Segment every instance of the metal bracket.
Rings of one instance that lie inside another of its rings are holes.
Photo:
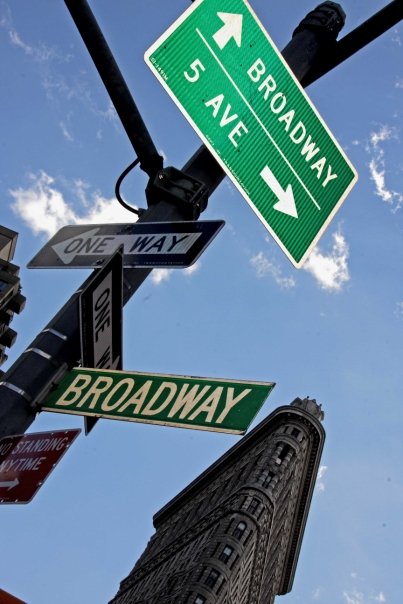
[[[208,189],[203,183],[173,167],[168,167],[158,171],[155,178],[149,181],[146,190],[147,201],[149,205],[155,204],[162,200],[171,202],[181,207],[185,214],[187,219],[193,220],[197,220],[201,212],[207,207],[208,197]]]
[[[36,411],[41,411],[41,405],[48,395],[58,384],[68,371],[68,367],[67,363],[62,363],[53,375],[51,379],[41,390],[35,397],[32,401],[30,405]]]

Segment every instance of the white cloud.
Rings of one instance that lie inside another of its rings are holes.
[[[257,278],[262,278],[266,276],[272,277],[279,286],[283,288],[289,288],[294,287],[296,283],[293,277],[283,277],[282,274],[281,269],[270,260],[267,257],[261,250],[259,253],[254,256],[250,259],[250,263],[255,270]]]
[[[395,83],[395,87],[398,88],[402,88],[403,90],[403,78],[397,77]]]
[[[108,199],[95,192],[89,198],[87,194],[88,185],[80,181],[76,181],[72,193],[79,199],[81,212],[70,202],[66,201],[62,193],[56,188],[54,179],[43,171],[38,174],[29,176],[31,184],[28,188],[21,187],[11,190],[10,193],[13,198],[12,208],[16,215],[22,219],[35,234],[44,234],[51,236],[64,225],[75,224],[118,222],[135,222],[136,218],[134,214],[128,212],[114,199]]]
[[[11,12],[9,6],[3,4],[0,8],[1,12],[0,19],[0,27],[7,31],[9,40],[11,45],[19,50],[23,51],[25,55],[29,56],[38,63],[45,63],[53,59],[56,59],[66,61],[70,60],[71,54],[62,56],[58,50],[54,47],[49,47],[42,43],[32,44],[23,39],[21,35],[16,30],[13,25],[13,21]]]
[[[399,317],[403,316],[403,302],[397,302],[396,305],[395,311],[395,315]]]
[[[378,595],[373,598],[375,601],[381,604],[385,603],[386,601],[385,595],[384,595],[382,591],[381,590]]]
[[[73,142],[74,140],[73,136],[72,135],[67,128],[66,124],[64,122],[60,122],[60,124],[59,124],[63,134],[64,138],[70,142]]]
[[[349,250],[348,245],[340,229],[332,235],[333,241],[333,245],[331,251],[328,255],[324,254],[316,246],[303,266],[303,269],[311,273],[317,281],[321,288],[330,292],[339,292],[350,279],[348,264]]]
[[[392,35],[392,42],[398,45],[398,46],[402,46],[402,41],[400,37],[398,29],[394,29]]]
[[[364,594],[361,592],[356,591],[358,590],[353,590],[349,592],[343,592],[343,596],[345,599],[347,604],[364,604]]]
[[[151,278],[152,282],[156,285],[158,285],[164,281],[167,281],[170,277],[172,273],[171,272],[172,269],[158,268],[160,269],[154,269],[151,274]]]
[[[201,266],[201,262],[199,261],[197,261],[197,262],[188,267],[184,268],[182,272],[184,275],[188,277],[193,275],[195,273],[200,270]]]
[[[399,141],[396,129],[386,125],[381,125],[378,130],[371,133],[367,148],[367,152],[371,155],[371,159],[369,165],[370,176],[375,185],[375,194],[385,202],[392,206],[394,211],[398,210],[403,203],[403,193],[395,190],[387,184],[386,172],[385,144],[392,140]]]
[[[11,28],[8,32],[10,41],[12,45],[21,49],[27,55],[31,56],[35,60],[39,62],[45,62],[51,59],[56,56],[56,52],[54,49],[50,48],[43,44],[37,46],[33,46],[23,41],[18,33],[15,29]]]
[[[324,477],[328,469],[328,466],[322,465],[319,468],[317,477],[316,486],[316,487],[319,492],[323,492],[325,490]]]
[[[312,599],[315,600],[319,599],[322,593],[322,589],[321,587],[317,587],[312,593]]]

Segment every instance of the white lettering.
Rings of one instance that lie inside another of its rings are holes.
[[[329,181],[330,181],[337,178],[337,174],[333,173],[332,172],[332,168],[330,165],[326,167],[328,171],[325,179],[323,183],[322,184],[323,187],[325,187]]]
[[[94,409],[98,401],[100,395],[108,390],[112,386],[113,382],[113,378],[109,376],[99,376],[92,385],[77,405],[76,404],[77,408],[81,408],[87,401],[92,395],[93,399],[89,405],[89,409]]]
[[[177,385],[172,382],[167,382],[163,381],[159,387],[156,392],[143,410],[141,415],[153,415],[157,414],[163,410],[169,404],[176,393],[177,389]],[[153,409],[153,405],[155,404],[162,393],[165,389],[169,389],[170,391],[168,395],[164,401],[162,401],[159,407]]]
[[[123,413],[129,406],[133,405],[134,407],[133,411],[133,415],[141,413],[141,408],[147,397],[149,391],[152,384],[152,380],[147,380],[134,394],[134,395],[123,404],[122,407],[117,410],[119,413]]]
[[[211,105],[214,109],[213,110],[213,117],[215,118],[217,115],[222,103],[224,99],[224,94],[220,94],[215,97],[206,102],[205,101],[205,106],[210,107]]]
[[[135,382],[133,378],[126,378],[119,380],[102,401],[101,410],[106,412],[111,411],[117,408],[123,401],[131,391],[134,386]],[[123,385],[124,390],[117,400],[114,400],[109,406],[109,402],[114,395],[119,391]]]
[[[260,77],[264,74],[266,70],[265,66],[263,62],[259,57],[252,66],[248,69],[247,73],[252,81],[256,83],[260,80]]]
[[[317,178],[319,179],[321,176],[326,162],[326,158],[324,157],[322,157],[322,158],[316,161],[311,167],[312,170],[317,170]]]
[[[238,396],[234,397],[234,387],[228,387],[226,401],[224,409],[218,418],[217,417],[216,423],[221,423],[225,418],[231,409],[237,404],[246,396],[252,391],[248,388],[242,391]]]
[[[190,415],[188,419],[191,420],[195,419],[200,413],[207,413],[205,422],[211,422],[214,414],[217,408],[221,395],[223,391],[223,387],[216,387],[215,389],[192,415]]]
[[[73,404],[79,399],[82,394],[83,390],[89,385],[92,379],[92,376],[87,374],[79,374],[68,388],[55,403],[57,405],[64,406],[68,406]],[[73,397],[69,398],[72,393]]]
[[[240,136],[242,135],[242,131],[246,133],[248,132],[248,130],[242,121],[239,121],[238,123],[229,134],[228,137],[229,139],[236,148],[238,145],[237,141],[235,140],[235,136],[241,137]]]
[[[200,385],[195,385],[187,392],[190,385],[189,383],[185,383],[182,387],[180,391],[174,404],[168,414],[168,417],[173,417],[180,410],[180,419],[186,418],[186,417],[207,392],[211,387],[207,385],[202,388],[200,392],[199,391]]]

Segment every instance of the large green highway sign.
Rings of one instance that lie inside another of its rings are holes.
[[[247,2],[243,0],[196,0],[189,8],[144,55],[147,63],[256,213],[296,267],[300,267],[336,212],[357,179],[357,174],[313,106]]]
[[[275,385],[271,382],[248,382],[242,381],[142,373],[80,368],[75,368],[63,378],[56,390],[51,393],[41,408],[48,411],[124,420],[239,434],[244,433]]]

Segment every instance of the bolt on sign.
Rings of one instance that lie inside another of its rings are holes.
[[[6,437],[0,440],[0,503],[27,503],[31,500],[69,447],[81,431],[80,429],[34,433]]]
[[[246,0],[196,0],[170,28],[145,53],[146,62],[260,219],[297,269],[302,265],[357,180],[356,172],[321,118]]]
[[[42,406],[42,410],[49,411],[180,427],[240,434],[244,433],[275,385],[273,382],[250,382],[244,381],[119,371],[73,368],[61,381]]]

